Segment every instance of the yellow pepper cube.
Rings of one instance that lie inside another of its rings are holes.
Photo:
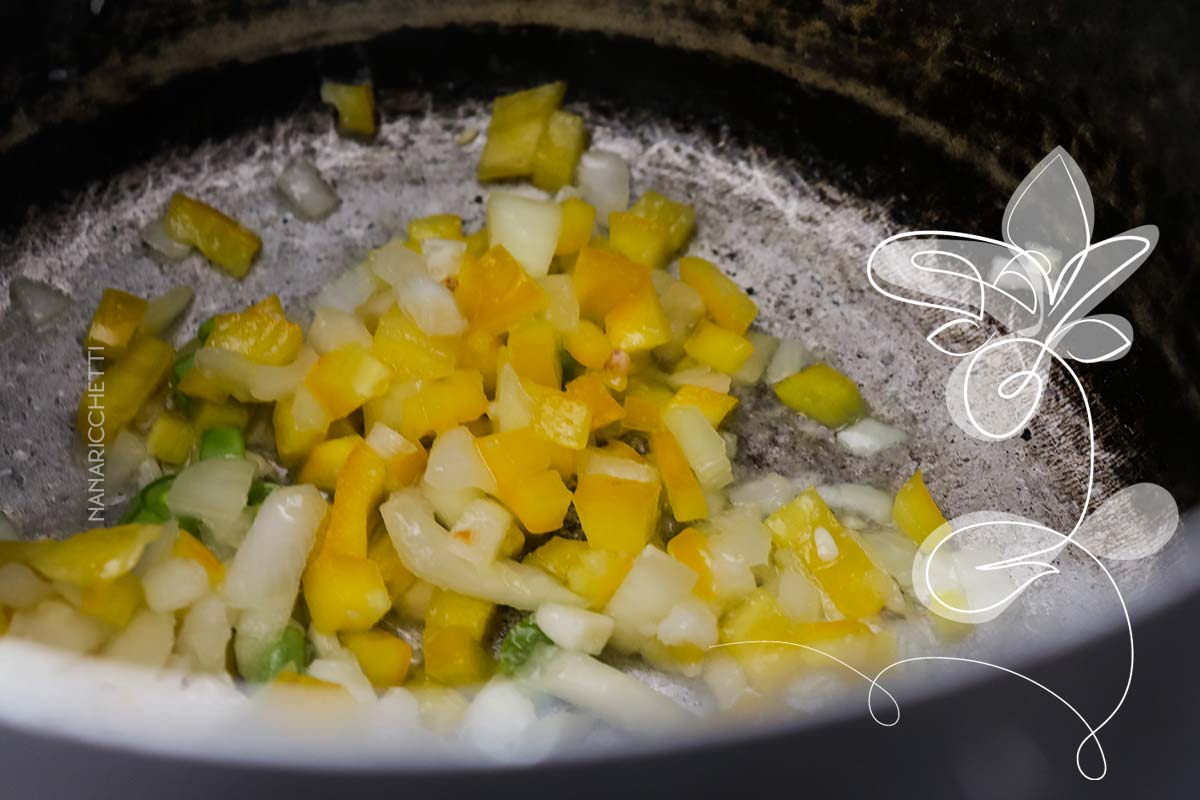
[[[215,208],[177,192],[170,201],[164,220],[165,227],[170,236],[178,241],[195,247],[209,260],[237,279],[245,276],[261,247],[261,241],[258,236]]]
[[[857,421],[866,415],[868,410],[856,384],[851,379],[823,363],[816,363],[774,385],[775,393],[784,404],[796,411],[830,428],[839,428]]]
[[[628,480],[600,474],[585,474],[579,476],[574,499],[574,504],[587,540],[593,547],[631,554],[641,551],[655,531],[658,519],[660,486],[658,482],[651,483]]]
[[[585,547],[569,570],[566,581],[569,589],[588,600],[589,608],[599,610],[604,608],[622,582],[632,566],[634,556],[609,550],[601,550]]]
[[[482,641],[495,615],[496,607],[494,603],[443,589],[436,592],[425,616],[426,625],[443,628],[458,628],[467,631],[471,638],[477,641]]]
[[[725,374],[733,374],[737,372],[753,352],[753,346],[748,340],[736,333],[705,321],[701,323],[684,344],[684,351],[695,360]]]
[[[476,446],[484,462],[500,487],[518,483],[537,473],[550,468],[550,445],[530,428],[520,428],[491,434],[477,439]]]
[[[388,366],[400,378],[417,380],[443,378],[452,373],[456,365],[458,338],[429,336],[420,329],[408,314],[398,307],[394,306],[380,317],[373,336],[372,355]]]
[[[109,528],[98,528],[76,534],[64,540],[50,542],[43,546],[29,548],[25,554],[30,566],[50,580],[61,581],[86,588],[113,581],[132,570],[140,558],[146,546],[160,537],[161,529],[159,525],[128,524]]]
[[[467,247],[465,258],[472,260],[478,259],[487,251],[490,241],[490,236],[485,226],[479,230],[465,236]]]
[[[810,487],[791,502],[768,517],[765,524],[771,531],[776,546],[796,552],[805,568],[841,613],[850,620],[873,616],[886,604],[894,589],[893,580],[872,562],[855,534],[842,526],[814,488]]]
[[[582,316],[596,322],[604,321],[605,316],[641,288],[650,284],[650,269],[615,252],[611,252],[589,245],[580,250],[573,274],[574,287]]]
[[[549,192],[555,192],[572,182],[575,170],[587,143],[587,135],[582,116],[556,109],[549,117],[543,129],[535,150],[532,169],[532,183],[539,188]]]
[[[565,392],[567,397],[583,403],[587,406],[590,413],[590,426],[593,431],[622,420],[625,412],[620,403],[616,401],[610,393],[603,378],[597,373],[589,372],[571,381],[567,386]]]
[[[334,491],[338,475],[352,452],[363,440],[361,436],[354,434],[347,436],[329,439],[318,444],[310,450],[298,475],[297,482],[303,484],[311,484],[324,491]]]
[[[552,324],[545,320],[527,319],[517,324],[510,330],[507,342],[509,361],[519,376],[543,386],[558,389],[562,381],[562,370],[559,355],[557,333]]]
[[[694,571],[699,576],[691,591],[703,599],[712,599],[715,595],[713,583],[712,556],[707,547],[707,537],[696,529],[689,526],[668,541],[667,553]]]
[[[400,433],[407,439],[414,442],[431,433],[440,433],[483,416],[487,412],[488,400],[484,393],[482,376],[479,372],[457,371],[446,378],[428,383],[403,401]]]
[[[329,423],[314,426],[305,423],[296,415],[294,407],[295,401],[294,397],[289,397],[276,402],[273,411],[273,426],[276,450],[281,462],[286,465],[293,465],[301,461],[307,453],[325,438]]]
[[[218,403],[222,403],[229,399],[232,391],[229,383],[212,373],[197,365],[193,365],[183,376],[176,388],[183,394],[194,399],[200,399]]]
[[[757,306],[743,290],[709,261],[695,257],[685,257],[680,260],[680,278],[699,293],[711,318],[719,325],[738,334],[744,334],[757,315]]]
[[[368,138],[372,137],[376,134],[375,105],[372,83],[351,84],[325,81],[321,84],[320,95],[322,102],[335,108],[338,118],[338,129],[341,134]]]
[[[343,555],[325,549],[315,558],[311,559],[304,573],[302,583],[304,597],[314,624],[319,631],[329,634],[345,631],[369,630],[393,605],[378,565],[368,558]]]
[[[377,565],[393,605],[418,581],[416,577],[401,561],[385,529],[375,534],[369,544],[367,557]]]
[[[419,443],[413,443],[388,426],[380,424],[369,429],[367,442],[384,461],[386,471],[385,490],[390,492],[418,482],[426,469],[428,454]]]
[[[369,432],[377,423],[382,423],[394,430],[399,430],[402,426],[404,400],[416,393],[421,388],[421,382],[413,380],[396,380],[385,393],[363,404],[364,429]]]
[[[566,394],[548,393],[535,402],[532,427],[549,441],[572,450],[583,450],[587,445],[591,428],[591,411],[587,404]]]
[[[695,213],[692,207],[666,197],[656,191],[648,191],[628,209],[632,214],[657,221],[667,229],[670,252],[679,251],[685,246],[694,229],[695,221]]]
[[[926,486],[920,468],[900,488],[895,497],[892,512],[892,518],[897,527],[917,544],[921,544],[930,534],[948,523]]]
[[[462,218],[452,214],[445,213],[426,216],[410,221],[407,227],[408,240],[419,244],[424,239],[434,238],[461,241],[465,239],[462,227]]]
[[[675,519],[680,522],[702,519],[708,516],[707,501],[705,495],[681,448],[673,435],[663,427],[651,432],[651,450],[667,493],[668,501]]]
[[[107,441],[135,418],[139,411],[165,381],[174,361],[174,348],[155,337],[138,337],[129,348],[125,356],[107,369],[102,376],[91,382],[80,399],[77,416],[77,429],[86,444],[95,445]]]
[[[172,557],[191,560],[203,567],[208,577],[210,587],[214,589],[220,586],[224,579],[225,573],[225,566],[207,547],[194,536],[186,530],[180,529],[172,548]]]
[[[382,499],[387,478],[387,469],[384,460],[366,442],[359,442],[350,453],[336,479],[334,498],[323,543],[323,554],[331,552],[342,555],[363,558],[367,554],[368,521]]]
[[[187,461],[190,453],[196,442],[196,437],[191,424],[184,416],[172,411],[164,411],[157,416],[148,433],[146,442],[148,452],[155,458],[167,464],[180,465]]]
[[[455,297],[462,312],[469,320],[472,330],[497,335],[507,330],[519,321],[532,317],[546,309],[549,303],[549,298],[539,284],[531,278],[502,245],[495,245],[477,260],[466,262],[460,269]]]
[[[332,419],[343,417],[362,406],[367,401],[381,395],[386,391],[393,377],[391,369],[360,345],[349,345],[330,352],[321,357],[305,379],[305,385],[317,398]]]
[[[482,181],[528,176],[532,173],[539,142],[552,114],[561,104],[567,87],[564,82],[556,82],[496,98],[493,103],[492,115],[487,132],[487,137],[478,167],[478,178]]]
[[[648,350],[671,341],[671,326],[653,286],[647,283],[633,293],[605,316],[605,327],[610,342],[614,348],[630,353]]]
[[[642,384],[629,389],[624,401],[625,416],[623,422],[624,427],[633,430],[648,432],[658,429],[662,425],[661,414],[673,396],[671,392],[664,388]]]
[[[118,358],[123,355],[138,330],[147,306],[147,300],[125,292],[110,288],[103,291],[100,301],[93,315],[85,340],[85,349],[90,352],[97,351],[106,358]]]
[[[298,355],[303,344],[303,331],[299,325],[288,320],[277,295],[272,295],[243,311],[219,315],[213,320],[213,330],[205,342],[206,346],[238,353],[257,363],[272,366],[278,366],[291,363]]]
[[[571,568],[577,563],[581,554],[589,549],[585,541],[567,539],[554,535],[543,544],[531,552],[524,558],[523,563],[541,568],[562,582],[566,583]]]
[[[656,220],[639,216],[629,212],[612,212],[609,216],[609,243],[616,251],[633,261],[655,269],[663,267],[669,258],[671,252],[668,229]]]
[[[489,435],[477,439],[476,444],[481,456],[497,483],[501,498],[526,529],[532,533],[544,533],[559,529],[571,502],[571,493],[564,485],[560,473],[550,468],[555,459],[556,449],[564,449],[551,444],[528,427]]]
[[[206,431],[218,427],[235,427],[244,430],[250,420],[251,412],[248,406],[234,402],[217,403],[205,400],[195,406],[192,413],[192,428],[198,438]]]
[[[596,370],[601,369],[607,364],[612,354],[613,347],[604,331],[597,325],[587,320],[581,320],[577,327],[565,336],[564,343],[567,352],[579,363],[590,369]]]
[[[738,400],[733,396],[704,387],[692,385],[685,385],[678,390],[668,403],[668,407],[691,406],[698,408],[715,428],[719,426],[725,418],[738,404]]]
[[[141,580],[130,572],[114,580],[96,584],[84,591],[78,609],[89,616],[107,623],[119,629],[126,626],[142,604],[143,596]]]
[[[561,528],[572,501],[572,495],[563,482],[561,474],[552,468],[529,476],[524,482],[504,488],[502,498],[527,531],[534,534],[552,532]]]
[[[470,685],[483,683],[491,675],[492,665],[490,657],[479,642],[471,637],[469,632],[461,628],[445,628],[427,625],[424,630],[422,640],[425,676],[434,682],[448,686]]]
[[[562,210],[562,222],[555,252],[559,256],[572,255],[579,252],[590,241],[594,228],[596,211],[594,207],[580,198],[566,198],[561,204]]]
[[[411,646],[402,639],[385,631],[374,630],[342,634],[340,638],[342,643],[355,657],[367,678],[374,686],[385,687],[398,686],[402,684],[407,676],[413,655]]]

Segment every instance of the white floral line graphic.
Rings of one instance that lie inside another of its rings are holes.
[[[757,644],[785,645],[811,651],[846,667],[869,682],[868,710],[875,721],[889,727],[899,722],[899,705],[880,683],[884,675],[904,665],[924,661],[967,662],[1023,679],[1061,702],[1088,730],[1076,750],[1076,768],[1087,780],[1103,780],[1109,766],[1098,733],[1116,716],[1128,697],[1134,673],[1135,650],[1131,618],[1120,589],[1103,560],[1142,559],[1160,550],[1179,528],[1178,508],[1168,491],[1151,483],[1139,483],[1116,492],[1098,509],[1091,511],[1095,479],[1096,444],[1093,414],[1085,385],[1069,362],[1091,364],[1119,359],[1132,348],[1132,325],[1121,316],[1089,313],[1146,261],[1158,241],[1158,229],[1150,224],[1093,244],[1094,208],[1088,183],[1072,157],[1060,146],[1047,155],[1018,186],[1004,212],[1001,241],[973,234],[934,230],[899,233],[878,244],[867,261],[868,280],[880,294],[907,304],[953,315],[926,335],[927,341],[941,352],[959,360],[948,381],[946,399],[951,418],[965,433],[988,443],[1020,435],[1040,409],[1052,366],[1062,367],[1080,398],[1088,442],[1086,486],[1078,517],[1067,533],[1005,511],[984,510],[957,516],[924,540],[913,563],[913,585],[919,600],[934,613],[957,622],[978,624],[995,619],[1037,582],[1062,573],[1053,561],[1070,546],[1098,568],[1117,596],[1128,636],[1128,662],[1124,686],[1111,711],[1095,725],[1055,690],[1009,667],[981,660],[943,655],[920,656],[894,661],[871,677],[821,649],[792,642],[729,642],[717,647]],[[895,719],[887,723],[876,715],[872,703],[876,690],[882,691],[897,709]],[[1093,744],[1100,768],[1092,773],[1083,765],[1083,750]]]

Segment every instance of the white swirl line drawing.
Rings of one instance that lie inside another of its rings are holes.
[[[1098,734],[1121,710],[1133,683],[1135,653],[1132,623],[1123,595],[1103,559],[1128,560],[1152,555],[1165,545],[1178,528],[1178,509],[1170,493],[1155,484],[1139,483],[1116,492],[1092,512],[1096,459],[1094,419],[1086,387],[1069,362],[1092,364],[1119,359],[1132,348],[1132,325],[1120,316],[1088,314],[1146,260],[1158,241],[1158,230],[1150,224],[1092,244],[1094,210],[1089,186],[1077,164],[1061,146],[1047,155],[1013,192],[1002,221],[1003,240],[954,231],[932,230],[899,233],[882,241],[868,257],[867,274],[871,286],[885,297],[952,316],[925,336],[934,349],[960,360],[948,382],[946,396],[952,419],[965,433],[989,443],[1019,435],[1038,413],[1052,365],[1064,369],[1081,400],[1088,440],[1086,487],[1078,516],[1068,534],[1004,511],[973,512],[955,517],[924,540],[913,563],[913,584],[919,600],[934,613],[958,622],[979,624],[996,618],[1038,581],[1062,573],[1051,561],[1072,546],[1101,571],[1119,601],[1128,637],[1128,662],[1123,690],[1106,717],[1094,725],[1059,692],[1011,668],[978,659],[938,655],[903,658],[884,667],[872,678],[823,650],[793,642],[734,642],[718,645],[779,644],[806,649],[843,665],[869,682],[868,710],[875,721],[888,727],[899,723],[899,705],[879,680],[902,665],[925,661],[970,663],[1018,677],[1054,697],[1078,718],[1088,732],[1076,749],[1076,768],[1083,777],[1097,782],[1105,777],[1109,765]],[[896,719],[888,724],[878,718],[871,704],[877,688],[896,706]],[[1082,762],[1083,751],[1090,741],[1096,749],[1101,769],[1091,774]],[[955,337],[987,335],[982,343],[952,348]],[[971,556],[979,560],[958,577],[953,563]],[[953,587],[966,599],[951,601],[944,592]],[[979,265],[991,266],[986,280]]]

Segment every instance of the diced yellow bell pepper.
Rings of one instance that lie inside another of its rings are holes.
[[[625,412],[621,405],[612,397],[603,379],[598,373],[588,372],[568,383],[565,392],[567,397],[584,403],[589,409],[591,422],[590,427],[594,431],[623,419]]]
[[[574,285],[582,316],[596,322],[603,321],[610,312],[641,288],[650,284],[650,269],[619,254],[597,248],[593,243],[580,250],[573,274]]]
[[[695,219],[694,209],[686,204],[675,201],[652,190],[647,192],[634,203],[628,211],[632,214],[657,221],[668,230],[668,244],[671,252],[676,252],[684,248],[694,229]]]
[[[172,411],[164,411],[157,416],[148,433],[146,442],[148,452],[155,458],[162,462],[173,465],[181,465],[186,462],[192,449],[196,443],[196,436],[191,424],[184,416]]]
[[[311,484],[324,491],[333,492],[338,476],[351,453],[364,440],[357,434],[325,440],[310,450],[297,477],[297,482],[303,484]]]
[[[192,560],[204,568],[211,588],[215,589],[220,586],[224,579],[225,573],[225,566],[207,547],[194,536],[186,530],[180,529],[172,549],[172,557]]]
[[[685,385],[678,390],[668,403],[668,407],[687,406],[693,406],[701,410],[714,428],[719,426],[728,414],[738,405],[738,400],[731,395],[715,391],[706,387],[691,385]]]
[[[839,428],[857,421],[867,414],[867,407],[854,381],[823,363],[816,363],[774,385],[774,391],[783,403],[794,410],[830,428]]]
[[[302,581],[304,597],[314,624],[321,633],[369,630],[393,605],[377,563],[368,558],[342,555],[323,546],[319,555],[311,560],[305,570]]]
[[[672,434],[663,427],[651,431],[651,450],[667,493],[668,501],[675,519],[680,522],[703,519],[708,516],[707,499],[682,450]]]
[[[507,342],[509,361],[519,376],[543,386],[558,390],[562,381],[562,370],[559,356],[557,332],[548,320],[528,319],[518,323],[510,330]]]
[[[222,403],[229,399],[232,391],[229,383],[200,366],[194,364],[183,376],[179,381],[177,388],[179,392],[193,399],[201,399],[217,403]]]
[[[549,298],[539,284],[531,278],[502,245],[496,245],[483,254],[478,260],[466,263],[460,269],[455,297],[463,314],[467,317],[473,330],[497,335],[512,327],[518,321],[532,317],[548,307]]]
[[[917,469],[913,475],[901,486],[896,495],[892,511],[892,518],[897,527],[917,544],[921,544],[930,534],[948,523],[924,482],[921,470]]]
[[[118,358],[123,355],[138,330],[147,306],[147,300],[123,291],[109,288],[104,290],[99,303],[93,315],[85,340],[85,351],[95,350],[107,358]]]
[[[532,173],[539,141],[551,115],[560,105],[566,90],[565,82],[557,82],[498,97],[494,101],[485,144],[478,167],[478,178],[482,181],[528,176]]]
[[[701,323],[684,343],[684,351],[695,360],[725,374],[732,374],[737,372],[753,352],[753,346],[745,337],[706,321]]]
[[[604,331],[597,325],[588,320],[581,320],[576,328],[565,336],[564,343],[566,349],[573,359],[588,368],[593,370],[602,369],[608,362],[612,354],[613,347]]]
[[[548,443],[529,428],[519,428],[479,437],[475,442],[481,457],[499,486],[518,483],[533,474],[548,469],[550,465],[550,448]]]
[[[238,353],[259,364],[278,366],[288,364],[296,359],[303,344],[303,331],[299,325],[288,320],[277,295],[272,295],[243,311],[219,315],[214,319],[212,331],[205,343],[206,346]]]
[[[382,499],[388,470],[384,461],[366,442],[359,442],[349,455],[337,477],[333,503],[323,545],[324,553],[332,552],[347,556],[365,557],[367,552],[368,521]]]
[[[295,465],[313,448],[325,438],[328,424],[312,427],[301,423],[294,412],[295,397],[288,397],[276,402],[273,411],[273,426],[276,450],[281,462],[286,465]]]
[[[349,84],[323,80],[320,91],[320,96],[323,103],[334,106],[338,116],[338,129],[341,134],[371,138],[376,134],[375,105],[373,87],[370,82],[355,84]]]
[[[689,526],[671,538],[667,546],[667,553],[694,571],[699,576],[691,591],[695,594],[705,600],[714,598],[712,563],[712,556],[707,547],[707,537],[696,529]]]
[[[797,554],[805,568],[841,613],[849,619],[860,619],[873,616],[886,604],[894,589],[893,580],[871,560],[855,533],[842,526],[814,488],[810,487],[791,502],[768,517],[765,523],[772,533],[776,547],[789,549]]]
[[[488,401],[484,393],[482,376],[477,372],[457,371],[446,378],[429,382],[403,401],[400,433],[406,438],[414,442],[431,433],[440,433],[483,416],[487,412]]]
[[[523,563],[539,567],[558,579],[561,583],[566,583],[571,568],[578,562],[580,554],[589,549],[585,541],[568,539],[558,536],[553,536],[540,546],[531,552],[524,558]]]
[[[360,345],[349,345],[322,355],[305,379],[305,385],[318,399],[333,419],[343,417],[362,406],[367,401],[381,395],[386,391],[393,377],[391,369]]]
[[[396,305],[380,317],[373,337],[372,354],[390,368],[399,378],[417,380],[443,378],[453,372],[456,363],[457,337],[432,337],[425,334],[407,314]]]
[[[481,376],[485,390],[490,393],[494,393],[495,389],[502,345],[500,337],[481,330],[469,331],[462,337],[458,354],[458,369],[478,372]]]
[[[29,565],[50,580],[61,581],[86,588],[112,581],[129,572],[138,562],[146,546],[160,537],[161,527],[157,525],[129,524],[108,528],[98,528],[76,534],[66,539],[26,550],[25,555]]]
[[[108,368],[104,373],[89,384],[80,400],[77,418],[77,429],[87,445],[100,445],[131,422],[145,403],[165,381],[174,361],[174,350],[169,344],[152,337],[139,337],[132,343],[124,357]]]
[[[662,426],[661,413],[667,406],[673,395],[668,389],[647,385],[640,385],[629,389],[624,402],[625,417],[622,423],[626,429],[649,432]]]
[[[400,560],[387,532],[384,530],[379,532],[372,538],[368,548],[368,558],[377,564],[393,605],[417,582],[416,576],[408,570]]]
[[[350,697],[348,691],[341,685],[305,674],[301,674],[291,669],[284,669],[275,675],[271,682],[271,686],[289,687],[303,689],[315,689],[330,693],[330,696],[337,695],[348,701]]]
[[[594,228],[596,211],[594,207],[580,198],[566,198],[561,204],[562,210],[562,223],[555,253],[560,256],[572,255],[580,251],[590,240]]]
[[[472,638],[467,630],[460,628],[449,628],[426,626],[423,633],[422,642],[425,675],[430,680],[446,686],[455,686],[479,684],[487,680],[492,670],[492,660],[479,641]]]
[[[412,380],[395,380],[385,393],[364,403],[363,409],[364,429],[369,432],[377,423],[382,423],[395,430],[399,430],[402,426],[403,414],[403,401],[414,394],[420,389],[421,382]]]
[[[144,597],[140,579],[131,573],[127,573],[113,580],[95,584],[84,591],[78,609],[89,616],[107,623],[119,629],[127,625],[141,605]]]
[[[612,247],[619,253],[633,261],[655,269],[663,267],[670,257],[669,230],[657,221],[628,212],[618,211],[609,214],[609,240]]]
[[[170,236],[178,241],[195,247],[210,261],[235,278],[244,277],[262,246],[258,236],[227,215],[204,203],[177,192],[171,199],[164,220],[165,227]]]
[[[543,533],[559,529],[571,502],[571,493],[566,488],[559,473],[550,469],[555,447],[528,427],[493,434],[476,439],[476,444],[481,456],[497,483],[501,498],[530,533]]]
[[[428,453],[420,444],[412,442],[389,428],[385,442],[387,448],[382,450],[373,438],[368,439],[372,446],[384,460],[386,470],[385,491],[390,492],[414,484],[421,478],[427,464]],[[377,436],[377,430],[370,430],[370,437]]]
[[[452,214],[444,213],[426,216],[410,221],[407,227],[408,240],[417,244],[417,252],[421,252],[419,243],[426,239],[433,238],[460,241],[466,240],[462,228],[462,218]]]
[[[605,326],[608,338],[614,348],[630,353],[648,350],[671,341],[671,326],[652,284],[646,283],[605,315]]]
[[[373,685],[383,687],[398,686],[404,683],[410,667],[413,653],[410,645],[402,639],[386,631],[373,630],[341,634],[341,642],[356,658],[364,674]]]
[[[532,169],[532,183],[539,188],[549,192],[555,192],[572,181],[576,167],[587,144],[587,135],[582,117],[577,114],[556,110],[549,117],[536,146]]]
[[[487,601],[467,596],[450,590],[441,589],[436,592],[426,613],[425,620],[427,626],[446,628],[458,628],[467,631],[471,638],[477,641],[482,641],[496,612],[496,604]]]
[[[600,610],[607,604],[632,565],[632,556],[608,550],[595,550],[583,541],[571,540],[555,536],[524,558],[524,563],[540,567],[567,585],[570,590],[588,600],[589,609]]]
[[[633,554],[641,551],[655,531],[658,519],[660,486],[658,482],[649,483],[623,479],[601,474],[585,474],[579,476],[574,499],[574,504],[587,540],[593,547]]]
[[[488,249],[490,237],[486,227],[465,236],[465,240],[467,244],[466,256],[472,260],[480,258]]]
[[[557,392],[545,394],[537,400],[534,407],[532,428],[549,441],[572,450],[583,450],[587,445],[591,429],[591,414],[590,407],[582,401]]]
[[[244,430],[250,421],[251,411],[248,406],[231,401],[222,403],[203,400],[194,407],[191,422],[194,433],[198,438],[206,431],[216,427],[235,427]]]
[[[743,290],[712,263],[702,258],[686,256],[680,260],[680,276],[683,281],[697,290],[703,300],[709,316],[719,325],[738,334],[744,334],[757,315],[757,306]]]
[[[524,481],[502,489],[501,498],[529,533],[547,533],[560,529],[572,500],[572,494],[566,487],[559,471],[548,469],[528,476]]]

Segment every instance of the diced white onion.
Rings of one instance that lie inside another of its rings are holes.
[[[732,468],[726,449],[726,442],[699,409],[693,406],[677,406],[665,409],[661,417],[664,424],[676,439],[702,487],[708,490],[719,489],[733,482]]]
[[[339,685],[346,689],[358,703],[373,703],[377,698],[373,688],[355,659],[335,659],[319,658],[310,663],[305,673],[315,678]]]
[[[604,614],[612,618],[626,645],[631,638],[654,636],[658,624],[674,606],[688,595],[699,577],[693,570],[652,545],[647,545],[634,561],[629,571],[604,609]]]
[[[273,366],[259,364],[238,353],[211,347],[203,347],[194,354],[195,364],[220,379],[243,401],[271,402],[282,399],[295,392],[317,361],[319,356],[311,347],[303,346],[294,361],[287,365]]]
[[[658,470],[654,466],[621,456],[589,448],[580,454],[577,461],[577,475],[596,474],[645,483],[658,483],[660,479]]]
[[[131,483],[139,467],[148,456],[144,438],[124,427],[117,434],[114,441],[106,448],[104,470],[106,486],[116,490],[120,490]]]
[[[136,613],[125,628],[113,636],[103,649],[102,653],[105,657],[153,668],[163,668],[171,654],[175,637],[175,621],[173,615],[142,609]]]
[[[872,560],[883,569],[907,592],[911,592],[913,588],[912,572],[914,560],[918,550],[917,544],[910,538],[902,534],[885,531],[886,532],[863,533],[860,537],[864,548]]]
[[[382,458],[386,461],[390,461],[402,455],[415,453],[418,449],[416,445],[387,425],[381,422],[375,422],[364,441]]]
[[[890,495],[874,487],[864,484],[850,483],[817,486],[817,491],[826,504],[836,511],[857,514],[871,521],[881,524],[887,523],[891,518],[893,499]]]
[[[352,313],[365,303],[381,288],[382,284],[373,271],[369,262],[363,262],[347,270],[323,287],[316,297],[313,307],[333,307]]]
[[[460,312],[451,291],[429,275],[419,254],[415,253],[398,240],[394,240],[372,252],[370,258],[371,267],[380,279],[392,286],[398,303],[404,309],[423,332],[431,336],[457,335],[466,329],[466,321]]]
[[[525,735],[537,721],[537,711],[533,702],[513,681],[502,678],[494,678],[479,691],[467,709],[460,730],[460,740],[487,756],[497,761],[508,762],[524,760]]]
[[[316,310],[313,321],[308,331],[308,341],[317,352],[322,355],[348,345],[356,345],[369,350],[372,345],[372,338],[365,325],[355,314],[334,307],[324,306]]]
[[[506,361],[499,369],[495,399],[489,406],[488,413],[500,432],[525,428],[532,424],[534,402],[512,365]]]
[[[171,558],[149,569],[142,578],[143,588],[147,605],[156,612],[172,612],[189,606],[207,593],[209,587],[207,574],[203,567],[194,560],[183,558]]]
[[[190,286],[176,286],[149,300],[140,323],[140,331],[155,336],[160,335],[185,312],[193,300],[194,292]]]
[[[837,442],[854,455],[862,457],[873,456],[891,447],[902,444],[909,438],[904,431],[869,417],[861,420],[837,432],[836,437]]]
[[[773,385],[798,372],[813,362],[812,356],[802,341],[795,338],[787,338],[780,341],[774,355],[767,366],[765,378],[766,382]]]
[[[18,611],[12,617],[7,635],[27,639],[49,646],[81,653],[92,652],[105,640],[106,628],[99,622],[87,616],[61,600],[46,600],[30,611]]]
[[[214,527],[227,527],[238,522],[246,503],[249,490],[256,473],[254,463],[244,459],[212,459],[194,463],[178,473],[165,499],[168,508],[177,517],[194,517]]]
[[[429,503],[437,518],[447,526],[453,526],[470,503],[485,497],[484,493],[475,488],[455,489],[440,489],[422,481],[420,489],[422,494]]]
[[[465,241],[443,239],[437,238],[427,238],[420,243],[427,271],[432,278],[439,282],[444,282],[449,278],[457,277],[461,267],[463,258],[466,253],[467,245]]]
[[[773,336],[759,331],[747,331],[746,338],[750,341],[754,348],[753,352],[740,369],[732,375],[732,381],[737,384],[746,385],[756,384],[764,375],[768,365],[775,355],[780,345],[780,340]]]
[[[442,490],[458,490],[473,488],[495,495],[498,491],[495,479],[481,457],[474,438],[466,428],[461,426],[449,430],[436,437],[430,449],[423,482]]]
[[[226,664],[226,651],[232,632],[228,610],[224,602],[216,595],[210,594],[192,605],[183,619],[178,635],[177,650],[189,658],[192,668],[202,672],[224,673]]]
[[[160,256],[170,261],[179,261],[190,254],[192,247],[173,238],[167,231],[163,217],[158,217],[153,220],[143,227],[140,233],[140,238],[146,246]]]
[[[561,647],[594,655],[600,654],[614,630],[614,621],[607,616],[575,607],[552,603],[547,603],[539,607],[535,615],[536,624],[553,642]]]
[[[64,293],[45,283],[20,276],[10,282],[10,299],[21,311],[32,328],[37,329],[57,318],[69,307],[71,301]]]
[[[681,388],[688,385],[706,388],[719,393],[725,394],[729,392],[731,384],[730,376],[714,371],[709,366],[697,365],[681,369],[669,375],[666,380],[673,388]]]
[[[729,489],[728,493],[731,501],[735,506],[744,506],[756,508],[763,516],[773,513],[791,501],[799,492],[790,480],[776,473],[768,473],[755,479],[741,483]]]
[[[532,199],[510,191],[492,191],[487,200],[487,226],[490,246],[501,245],[517,260],[529,276],[536,278],[546,275],[555,251],[562,223],[562,211],[560,206],[552,201]]]
[[[818,622],[824,619],[822,611],[823,604],[821,591],[806,574],[794,569],[784,569],[780,571],[777,592],[777,598],[781,608],[793,621],[803,623]]]
[[[457,554],[478,564],[486,564],[495,560],[505,536],[513,524],[513,517],[501,504],[489,499],[478,499],[467,505],[451,528],[449,546]]]
[[[336,209],[341,201],[331,185],[326,182],[314,165],[304,159],[292,159],[277,179],[276,186],[292,210],[298,217],[308,220],[319,220],[329,215]]]
[[[768,563],[771,546],[771,534],[764,524],[757,509],[744,507],[712,515],[709,522],[716,533],[709,538],[710,548],[716,548],[738,556],[750,567],[762,566]]]
[[[668,646],[685,645],[707,648],[717,643],[718,638],[717,621],[716,617],[706,604],[696,596],[690,596],[672,607],[668,613],[659,624],[657,630],[657,639]]]
[[[308,484],[280,488],[271,492],[263,502],[250,529],[227,570],[223,590],[226,601],[235,608],[248,608],[265,604],[284,603],[289,608],[295,597],[303,570],[314,541],[317,529],[326,515],[327,503],[316,488]]]
[[[596,222],[607,230],[609,214],[615,211],[623,211],[629,207],[631,178],[629,166],[621,156],[611,152],[593,149],[584,152],[576,169],[576,177],[584,199],[596,209]]]
[[[726,652],[714,652],[703,661],[702,678],[712,693],[721,709],[727,710],[735,706],[750,688],[744,671],[735,657]]]
[[[11,562],[0,567],[0,607],[7,607],[22,610],[30,608],[54,596],[54,592],[50,584],[43,580],[27,566],[16,562]]]

